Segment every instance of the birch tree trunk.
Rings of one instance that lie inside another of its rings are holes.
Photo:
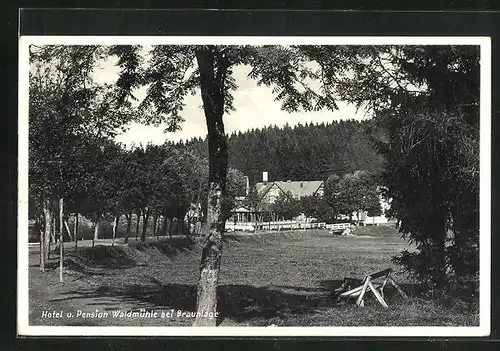
[[[126,243],[128,243],[128,239],[130,235],[131,231],[132,213],[130,213],[126,215],[127,223],[126,235],[124,241]]]
[[[40,270],[44,272],[47,264],[48,264],[50,248],[51,233],[52,227],[52,214],[50,208],[50,201],[44,198],[43,203],[44,224],[43,237],[41,237],[41,249],[40,256],[41,254],[40,265]]]
[[[136,241],[138,239],[138,235],[140,223],[141,215],[139,211],[136,214],[136,222],[135,233],[135,237]]]
[[[54,214],[52,214],[51,219],[52,217],[52,221],[51,223],[52,227],[51,236],[51,243],[54,244],[56,243],[56,231],[57,233],[56,226],[56,215]]]
[[[167,235],[167,228],[168,220],[166,214],[167,213],[164,213],[163,218],[163,236],[166,237]]]
[[[66,231],[67,232],[70,239],[73,239],[73,237],[70,230],[68,223],[65,219],[64,221],[64,224]]]
[[[117,228],[120,215],[115,215],[113,223],[112,238],[112,246],[114,246],[116,235]]]
[[[100,214],[96,214],[94,228],[94,230],[92,242],[92,247],[96,246],[95,245],[95,239],[96,241],[99,237],[99,233],[100,219]]]
[[[143,224],[141,237],[141,241],[143,242],[145,241],[147,228],[149,218],[150,214],[149,210],[146,210],[145,214],[143,211]]]
[[[197,294],[197,312],[194,326],[216,326],[216,318],[207,318],[205,314],[217,312],[217,297],[216,293],[222,253],[222,237],[224,229],[224,219],[222,211],[222,197],[226,195],[226,182],[228,155],[227,144],[223,121],[224,105],[224,84],[229,62],[223,51],[213,46],[207,46],[197,50],[196,57],[200,74],[200,85],[208,133],[209,171],[208,203],[207,214],[207,228],[203,246]]]

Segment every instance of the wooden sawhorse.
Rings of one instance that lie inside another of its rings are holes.
[[[364,296],[366,292],[371,291],[374,295],[378,301],[383,307],[388,308],[388,306],[384,299],[384,289],[387,283],[391,284],[404,299],[408,298],[406,294],[405,294],[394,280],[392,276],[393,270],[390,268],[374,273],[366,275],[363,280],[361,285],[357,287],[347,291],[340,293],[339,297],[343,297],[348,298],[357,297],[356,304],[360,307],[364,307]],[[374,282],[374,280],[384,278],[383,282],[381,283]]]

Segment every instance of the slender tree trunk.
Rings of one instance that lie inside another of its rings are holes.
[[[185,236],[186,234],[186,238],[189,238],[190,231],[189,229],[189,225],[188,223],[187,230],[186,232],[186,228],[184,218],[182,220],[181,227],[181,231]]]
[[[153,218],[153,229],[152,236],[155,237],[157,233],[158,216],[156,215],[154,215]]]
[[[44,272],[45,267],[44,248],[44,239],[45,235],[44,230],[44,222],[42,216],[39,216],[37,220],[39,232],[39,241],[40,257],[39,255],[40,271]]]
[[[206,318],[206,313],[217,313],[217,297],[216,293],[222,253],[222,237],[224,230],[225,221],[222,211],[222,199],[226,192],[226,182],[228,155],[227,144],[223,121],[224,105],[224,84],[229,63],[224,53],[214,46],[208,46],[197,50],[196,57],[200,74],[200,85],[207,126],[208,136],[209,166],[209,177],[207,219],[207,229],[202,252],[200,271],[197,294],[197,316],[194,323],[195,326],[216,326],[216,318]]]
[[[40,256],[41,254],[40,270],[44,272],[47,264],[48,264],[50,248],[51,233],[52,227],[52,214],[50,208],[50,201],[44,198],[43,203],[44,223],[43,238],[41,238],[41,249]]]
[[[56,243],[56,231],[57,233],[56,226],[56,216],[54,212],[52,215],[52,219],[51,226],[52,224],[51,239],[51,243],[54,244]]]
[[[116,235],[118,225],[119,217],[120,217],[119,215],[115,215],[113,223],[112,240],[112,246],[114,246]]]
[[[128,243],[128,239],[130,235],[131,231],[132,213],[130,213],[126,215],[127,221],[127,226],[126,235],[124,241],[126,243]]]
[[[64,242],[63,238],[64,226],[64,220],[63,216],[64,212],[64,202],[63,198],[60,198],[59,201],[59,244],[60,252],[59,279],[60,283],[63,283],[63,270],[64,250]]]
[[[144,242],[145,242],[147,227],[150,214],[149,210],[145,210],[147,211],[143,212],[143,224],[141,237],[141,241]]]
[[[135,237],[136,241],[138,239],[138,235],[140,223],[141,215],[139,211],[136,214],[136,224],[135,233]]]
[[[96,214],[95,219],[94,226],[94,230],[92,242],[92,247],[96,246],[95,245],[95,240],[99,239],[98,238],[99,231],[100,219],[100,214]]]
[[[172,239],[172,226],[173,218],[169,218],[169,237],[171,241]]]
[[[193,230],[192,231],[193,226],[192,222],[192,218],[189,214],[188,212],[188,217],[187,221],[188,225],[187,235],[189,238],[192,234]]]
[[[78,212],[75,213],[74,230],[74,238],[75,252],[75,256],[77,255],[78,241],[77,235],[78,233],[78,222],[79,216]]]
[[[70,230],[67,220],[64,220],[64,225],[66,230],[68,234],[69,239],[73,239],[73,237]]]
[[[164,217],[161,215],[159,215],[158,218],[158,220],[156,232],[156,240],[159,241],[159,236],[160,238],[161,232],[162,224],[164,220]]]
[[[163,216],[163,236],[166,237],[167,235],[167,217],[165,213]]]

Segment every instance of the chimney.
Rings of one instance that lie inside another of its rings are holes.
[[[249,177],[247,176],[245,176],[246,182],[245,196],[248,196],[249,192]]]
[[[268,181],[268,172],[266,171],[262,173],[263,181],[265,183],[269,182]]]

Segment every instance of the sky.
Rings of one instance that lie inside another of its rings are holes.
[[[247,77],[251,67],[245,66],[236,66],[233,75],[238,86],[237,90],[233,92],[235,111],[224,115],[225,130],[228,135],[234,132],[265,127],[271,125],[282,126],[287,123],[292,126],[299,124],[329,122],[342,119],[365,119],[363,111],[356,111],[355,107],[342,102],[338,102],[339,110],[335,111],[322,111],[289,113],[281,110],[281,103],[275,100],[275,96],[272,92],[272,88],[263,86],[257,86],[256,81]],[[131,123],[127,132],[118,135],[115,140],[129,147],[133,144],[137,145],[150,143],[161,144],[168,140],[174,141],[185,140],[195,137],[206,137],[206,126],[202,106],[202,100],[198,90],[195,95],[186,97],[184,101],[185,106],[181,114],[185,121],[181,125],[182,130],[164,133],[165,126],[144,125],[136,123]],[[95,72],[95,80],[100,83],[112,83],[116,80],[118,71],[114,65],[115,61],[111,59],[101,63],[99,68]],[[145,89],[141,89],[134,94],[140,99],[145,95]]]

